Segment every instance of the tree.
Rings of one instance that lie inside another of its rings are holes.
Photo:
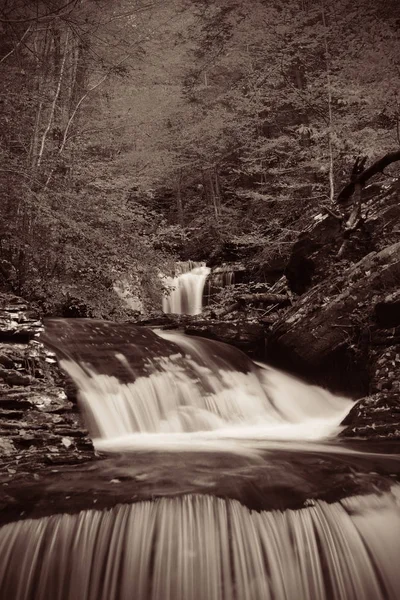
[[[81,295],[98,315],[112,309],[108,299],[118,300],[113,291],[114,281],[131,277],[137,293],[154,302],[160,292],[158,273],[163,260],[151,243],[152,220],[158,221],[161,217],[128,200],[133,183],[120,175],[118,182],[110,184],[114,172],[110,167],[110,128],[107,132],[108,142],[102,148],[102,136],[109,123],[100,123],[107,115],[108,97],[113,86],[127,83],[140,54],[142,42],[148,37],[149,21],[145,2],[124,0],[112,4],[95,0],[18,2],[12,3],[2,0],[0,9],[3,38],[0,57],[1,78],[4,83],[1,150],[4,168],[0,169],[0,184],[5,201],[1,209],[2,224],[0,256],[7,285],[20,294],[28,295],[48,304],[62,303],[73,294]]]
[[[186,100],[175,120],[176,131],[185,132],[175,139],[176,160],[185,166],[183,177],[188,183],[187,195],[193,194],[193,182],[201,183],[203,192],[191,201],[192,221],[200,214],[204,215],[204,195],[213,196],[209,173],[218,164],[219,187],[235,214],[229,212],[231,229],[238,227],[244,233],[257,232],[262,222],[266,233],[274,219],[278,231],[284,222],[293,222],[308,210],[315,210],[327,200],[332,201],[334,194],[355,155],[377,156],[391,149],[398,134],[398,116],[397,93],[400,84],[398,64],[399,40],[396,32],[399,7],[395,4],[362,0],[356,5],[346,0],[330,5],[292,0],[284,4],[272,2],[231,3],[226,0],[211,2],[194,1],[201,24],[196,30],[192,61],[184,80],[184,96]],[[226,201],[220,208],[214,207],[214,216],[221,220],[228,207]],[[246,213],[252,214],[253,226],[249,222]]]

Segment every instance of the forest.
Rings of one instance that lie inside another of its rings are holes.
[[[400,7],[397,0],[339,0],[334,3],[306,0],[177,0],[149,2],[145,0],[0,0],[0,73],[2,82],[0,142],[1,230],[0,255],[0,286],[34,302],[44,314],[117,317],[124,313],[121,291],[139,300],[147,312],[159,308],[162,283],[160,275],[170,273],[177,258],[223,262],[226,247],[250,249],[252,272],[263,282],[263,266],[274,260],[285,260],[308,220],[325,211],[336,214],[338,193],[348,181],[355,159],[362,156],[368,165],[400,147]],[[396,172],[396,161],[380,174],[391,181]]]
[[[19,600],[394,600],[400,599],[400,90],[400,0],[0,0],[0,599]]]

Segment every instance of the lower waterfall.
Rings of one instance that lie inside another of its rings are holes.
[[[398,560],[400,553],[399,485],[391,493],[354,498],[333,504],[317,501],[313,506],[295,511],[251,511],[236,501],[194,495],[118,506],[109,511],[85,511],[75,515],[58,515],[38,520],[28,520],[4,526],[0,531],[0,587],[2,598],[12,600],[131,600],[298,600],[397,600],[400,587]]]
[[[74,465],[67,478],[58,483],[59,468],[53,470],[48,492],[50,513],[22,512],[19,518],[0,527],[0,597],[9,600],[247,600],[397,600],[400,596],[400,494],[398,458],[351,448],[334,440],[342,420],[354,403],[259,363],[255,363],[231,346],[174,332],[155,332],[133,325],[99,321],[53,319],[48,322],[44,341],[58,353],[60,363],[79,389],[79,399],[97,450],[106,453],[84,470],[82,465]],[[74,509],[74,496],[90,490],[85,508]],[[108,494],[107,504],[101,505],[101,494]],[[45,485],[39,475],[37,485]]]

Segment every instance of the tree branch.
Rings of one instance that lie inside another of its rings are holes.
[[[391,164],[400,160],[400,150],[394,152],[388,153],[378,160],[373,163],[370,167],[364,170],[361,174],[356,177],[341,190],[337,197],[336,202],[340,204],[345,202],[352,196],[356,189],[357,184],[364,186],[369,179],[375,175],[383,172],[384,168]]]
[[[43,21],[49,18],[53,19],[56,17],[58,18],[64,16],[69,13],[72,9],[65,11],[67,9],[72,5],[73,9],[77,4],[79,0],[69,0],[66,4],[53,11],[43,15],[36,15],[36,16],[24,19],[20,19],[16,20],[4,18],[0,18],[0,22],[10,24],[14,24],[32,22],[32,21],[36,22]]]
[[[32,28],[31,24],[26,30],[18,42],[5,56],[0,59],[0,64],[4,62],[8,57],[14,53],[21,44],[26,36]]]

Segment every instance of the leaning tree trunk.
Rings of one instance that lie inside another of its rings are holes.
[[[348,201],[355,192],[356,188],[356,184],[360,184],[364,186],[368,180],[379,173],[383,173],[385,168],[391,164],[400,160],[400,150],[386,154],[378,160],[374,162],[371,166],[364,170],[341,190],[337,197],[337,203],[342,204]]]

